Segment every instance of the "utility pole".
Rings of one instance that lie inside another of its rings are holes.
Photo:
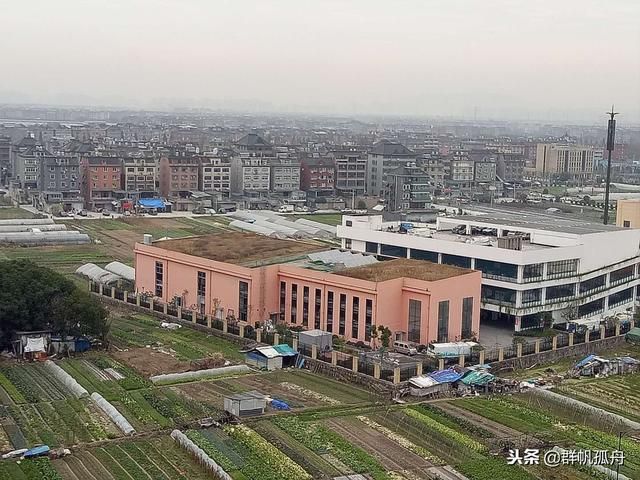
[[[607,225],[609,218],[609,199],[610,187],[611,165],[612,153],[615,143],[615,123],[616,125],[615,117],[618,113],[614,111],[613,104],[611,111],[606,113],[611,117],[608,121],[607,140],[606,148],[608,152],[608,156],[606,176],[604,207],[604,224]]]

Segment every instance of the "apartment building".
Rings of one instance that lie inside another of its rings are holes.
[[[451,187],[458,189],[471,189],[474,185],[474,161],[464,156],[460,156],[451,160],[450,165],[450,169],[447,184]]]
[[[385,183],[385,199],[387,210],[392,212],[414,210],[420,210],[429,208],[432,188],[430,184],[428,175],[420,168],[413,163],[407,164],[392,171],[387,175]]]
[[[416,154],[400,143],[387,140],[382,140],[374,145],[368,154],[367,165],[367,181],[366,188],[367,194],[374,196],[383,196],[384,192],[384,182],[388,173],[404,165],[408,162],[416,162]]]
[[[81,186],[84,203],[85,208],[91,210],[101,209],[110,210],[117,210],[119,201],[125,196],[123,185],[123,163],[122,159],[118,157],[94,156],[82,157],[80,161],[81,177]]]
[[[183,156],[162,156],[159,162],[159,190],[160,196],[168,200],[172,203],[172,209],[176,211],[187,211],[193,208],[195,202],[191,199],[193,192],[198,192],[200,167],[200,162],[198,156],[185,155]]]
[[[309,193],[312,192],[314,196],[326,194],[335,191],[335,164],[333,158],[304,158],[301,162],[301,189]]]
[[[287,196],[293,192],[300,190],[301,170],[299,159],[286,156],[281,156],[270,161],[271,170],[269,175],[270,181],[270,192],[279,193]]]
[[[223,197],[228,198],[231,191],[231,160],[234,153],[229,150],[225,150],[221,148],[217,148],[212,152],[206,152],[200,157],[199,190],[203,192],[210,193],[216,192],[221,193]]]
[[[498,153],[496,156],[496,173],[500,179],[506,182],[518,182],[523,180],[526,162],[523,154],[519,153]]]
[[[332,159],[335,164],[335,186],[337,193],[344,194],[363,195],[366,191],[367,159],[366,153],[361,149],[357,147],[346,147],[329,152],[328,157]]]
[[[81,209],[84,207],[84,201],[81,195],[80,160],[77,156],[71,155],[49,155],[40,156],[40,163],[38,187],[39,193],[38,198],[34,200],[34,204],[45,209],[54,204],[60,204],[64,210]]]
[[[343,216],[343,224],[337,228],[337,236],[342,239],[343,248],[388,258],[411,258],[474,269],[482,272],[482,318],[517,331],[541,326],[548,312],[556,324],[572,321],[589,325],[607,316],[633,309],[640,281],[640,230],[590,223],[583,220],[546,215],[537,211],[499,212],[473,207],[484,214],[437,218],[437,222],[412,234],[400,234],[397,223],[383,221],[381,216]]]
[[[232,182],[231,187],[234,193],[259,196],[265,193],[269,192],[272,184],[271,179],[271,162],[276,160],[275,153],[273,146],[258,134],[254,133],[250,133],[243,137],[234,145],[236,152],[232,159],[231,178]]]
[[[156,160],[153,156],[149,156],[139,155],[141,156],[127,157],[124,158],[122,167],[123,175],[123,186],[125,191],[129,197],[135,199],[156,196],[158,191],[158,165]]]

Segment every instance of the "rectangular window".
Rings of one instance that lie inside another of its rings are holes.
[[[163,297],[163,287],[164,267],[162,262],[155,262],[155,296],[159,297]]]
[[[381,255],[395,257],[403,258],[407,258],[407,248],[393,245],[389,245],[381,244]]]
[[[314,329],[321,329],[321,289],[315,289],[315,294],[314,317]]]
[[[351,334],[352,338],[358,338],[359,330],[359,307],[360,301],[359,297],[354,297],[352,305],[352,330]]]
[[[471,258],[456,255],[446,254],[442,254],[442,259],[441,263],[444,264],[461,267],[466,268],[470,268],[471,264]]]
[[[378,244],[373,242],[366,242],[365,247],[366,252],[369,253],[377,254],[378,252]]]
[[[346,324],[346,294],[340,294],[339,301],[339,335],[345,336]]]
[[[480,259],[477,259],[475,263],[475,269],[482,271],[482,277],[487,278],[505,281],[517,281],[517,274],[518,270],[517,265]]]
[[[365,341],[371,341],[372,323],[372,305],[373,303],[371,299],[366,299],[365,322]]]
[[[537,303],[541,301],[541,295],[542,289],[534,289],[530,290],[526,290],[522,292],[522,305],[528,305]]]
[[[462,325],[461,336],[463,339],[467,339],[471,338],[472,334],[472,327],[473,305],[473,297],[466,297],[463,299],[462,312]]]
[[[309,287],[305,286],[304,288],[303,286],[303,312],[302,325],[306,327],[307,325],[308,327],[309,313]]]
[[[552,262],[547,263],[547,278],[556,278],[568,276],[572,275],[577,273],[578,263],[578,259],[567,260]]]
[[[438,305],[438,336],[437,338],[438,342],[448,342],[449,306],[449,300],[445,301],[440,301]]]
[[[630,265],[628,266],[610,273],[610,282],[611,286],[617,285],[633,279],[635,272],[635,265]]]
[[[421,301],[413,299],[409,299],[409,303],[408,326],[408,341],[416,343],[420,343],[421,323]]]
[[[483,302],[494,304],[515,305],[516,299],[516,292],[517,291],[500,287],[496,287],[488,285],[481,285],[481,298]]]
[[[551,286],[546,288],[546,300],[559,300],[574,297],[575,295],[575,283],[560,285]]]
[[[327,295],[327,310],[326,314],[327,320],[326,330],[333,333],[333,323],[334,301],[334,292],[328,290]]]
[[[239,313],[238,320],[243,321],[248,321],[248,283],[240,280],[239,285],[239,307],[238,309]]]
[[[529,264],[524,266],[523,271],[523,282],[531,282],[541,280],[543,279],[543,270],[544,264],[540,263],[535,264]]]
[[[206,295],[206,272],[204,272],[198,271],[197,276],[197,295],[199,300],[201,299],[203,300],[198,303],[203,303]]]
[[[412,249],[411,252],[411,258],[414,259],[424,260],[429,261],[434,263],[438,263],[438,253],[436,252],[426,251],[422,250]]]
[[[280,321],[284,322],[285,320],[286,308],[286,283],[284,282],[280,282],[280,298],[279,307],[280,317]]]
[[[601,275],[591,279],[581,282],[579,288],[580,294],[584,294],[597,291],[605,288],[606,284],[606,275]]]
[[[292,284],[291,289],[291,323],[296,323],[297,321],[297,292],[298,288],[297,284]]]

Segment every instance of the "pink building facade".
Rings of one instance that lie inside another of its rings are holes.
[[[161,241],[153,244],[135,244],[136,287],[138,292],[145,292],[165,302],[177,301],[182,306],[221,318],[230,315],[251,325],[268,320],[311,329],[318,328],[343,337],[349,341],[370,343],[371,329],[378,325],[389,327],[397,339],[422,344],[439,341],[450,341],[477,336],[479,325],[481,272],[461,269],[451,275],[431,281],[403,276],[384,275],[384,281],[355,278],[347,273],[339,273],[315,270],[285,263],[251,267],[222,262],[163,248]],[[403,267],[398,262],[411,262],[412,269],[424,263],[433,268],[440,267],[417,260],[394,260],[377,264],[375,268]]]

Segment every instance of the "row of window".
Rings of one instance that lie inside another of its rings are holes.
[[[347,307],[347,295],[342,293],[338,295],[339,306],[337,326],[334,317],[335,292],[329,290],[326,294],[326,323],[325,330],[340,335],[358,339],[360,332],[360,312],[361,298],[356,296],[352,296],[352,305],[348,324]],[[302,314],[300,319],[298,313],[298,304],[299,284],[291,283],[290,314],[287,320],[286,315],[287,282],[280,282],[280,303],[279,308],[280,320],[292,324],[299,324],[307,328],[311,328],[309,324],[310,314],[310,287],[302,286]],[[313,328],[318,329],[323,328],[321,315],[322,305],[322,290],[314,287],[313,298],[314,305],[313,312]],[[365,341],[369,341],[371,337],[371,330],[373,322],[373,303],[371,299],[365,299]],[[348,334],[346,329],[350,326]]]

